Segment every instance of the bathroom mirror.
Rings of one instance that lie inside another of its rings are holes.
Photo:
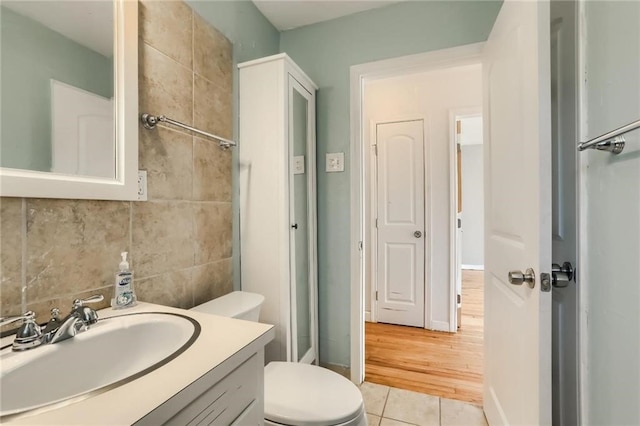
[[[94,199],[137,200],[138,136],[137,111],[138,107],[137,60],[137,2],[121,0],[60,1],[56,0],[38,1],[4,0],[0,7],[0,73],[1,79],[0,196]]]
[[[313,112],[309,103],[311,95],[294,79],[290,79],[290,147],[292,170],[293,203],[291,204],[294,227],[292,246],[292,261],[295,272],[292,284],[293,307],[292,330],[295,335],[293,357],[298,362],[311,362],[316,358],[315,343],[315,297],[313,293],[315,274],[310,260],[313,248],[312,242],[315,238],[311,234],[312,215],[314,211],[309,194],[314,194],[315,177],[312,172],[313,168],[309,166],[309,161],[315,161],[313,155],[308,151],[312,139],[309,115]]]

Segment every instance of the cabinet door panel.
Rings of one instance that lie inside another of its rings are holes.
[[[313,129],[313,96],[289,75],[289,139],[291,210],[292,225],[291,230],[291,285],[292,356],[293,360],[303,362],[313,362],[316,358],[315,292],[315,262],[313,257],[315,250],[315,220],[313,197],[315,197],[315,158],[314,153],[315,149]]]

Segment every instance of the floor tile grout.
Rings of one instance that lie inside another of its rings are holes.
[[[379,419],[379,424],[382,424],[383,420],[387,420],[412,426],[422,426],[426,424],[442,426],[444,417],[443,410],[443,398],[435,395],[424,394],[419,392],[409,391],[405,392],[416,393],[429,396],[437,399],[437,420],[432,416],[433,423],[426,423],[422,420],[427,420],[426,418],[419,421],[417,423],[395,418],[397,416],[389,412],[390,408],[396,407],[396,404],[403,404],[403,401],[390,401],[390,395],[392,390],[395,390],[404,392],[404,390],[383,385],[377,385],[372,383],[369,385],[376,385],[385,389],[378,389],[385,394],[380,415],[375,414],[367,411],[368,414],[374,416]],[[482,421],[472,420],[470,424],[487,426],[486,420],[482,412]],[[482,408],[466,402],[454,400],[456,403],[482,410]],[[455,414],[456,418],[460,420],[459,414]],[[477,418],[477,413],[472,415]],[[451,417],[451,411],[447,416]]]
[[[381,416],[381,418],[383,418],[385,413],[386,407],[391,389],[391,387],[388,387],[387,390],[385,397],[385,401],[384,402],[382,411]]]

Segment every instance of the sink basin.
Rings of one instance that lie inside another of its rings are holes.
[[[2,388],[0,396],[0,420],[6,420],[8,416],[43,407],[52,408],[89,397],[114,388],[149,373],[173,359],[189,347],[197,338],[200,332],[200,325],[194,320],[183,315],[164,313],[137,313],[102,319],[88,330],[60,343],[46,345],[23,352],[12,352],[9,347],[0,352],[0,381]]]

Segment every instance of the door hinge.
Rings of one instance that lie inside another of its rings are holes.
[[[378,292],[376,289],[375,296],[375,300],[378,301]]]
[[[363,243],[364,242],[360,241],[358,243],[358,250],[361,251],[363,250]]]
[[[460,229],[462,226],[462,222],[460,218],[458,218],[457,221],[457,227]]]
[[[379,145],[375,144],[373,146],[374,151],[374,155],[376,155],[377,157],[378,153],[378,146]]]
[[[461,304],[461,296],[459,293],[457,296],[457,303],[460,304]]]
[[[378,228],[378,218],[376,218],[375,221],[375,227]]]

